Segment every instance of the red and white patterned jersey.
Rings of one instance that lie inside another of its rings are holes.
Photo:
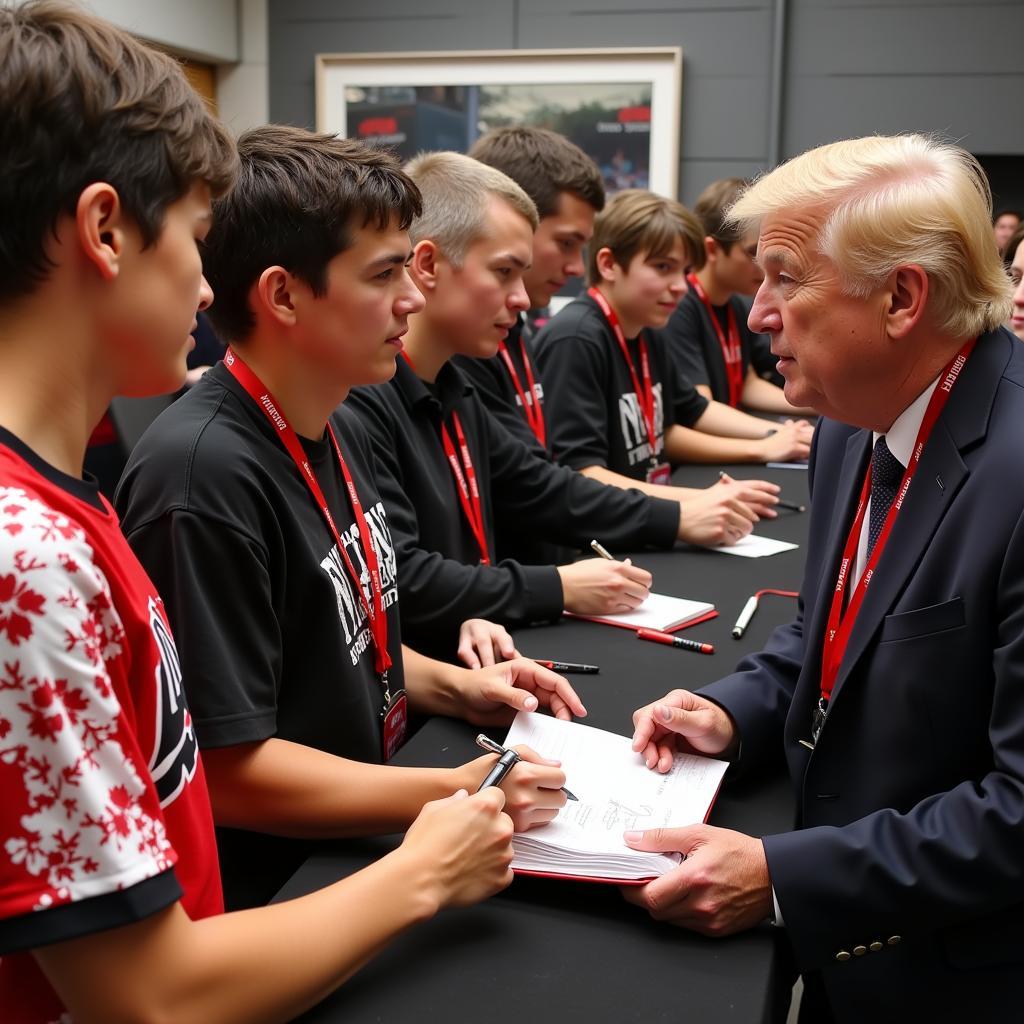
[[[0,1017],[8,1024],[69,1019],[27,950],[140,920],[180,899],[193,919],[221,912],[222,899],[210,805],[175,648],[159,596],[121,534],[116,515],[94,487],[51,468],[10,434],[0,429],[0,954]]]

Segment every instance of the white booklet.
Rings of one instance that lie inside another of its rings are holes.
[[[757,558],[773,555],[798,548],[796,543],[782,541],[753,534],[749,534],[733,545],[723,546],[711,549],[717,552],[751,558]]]
[[[566,776],[566,788],[579,799],[569,800],[552,822],[513,837],[513,870],[621,883],[645,881],[664,873],[680,863],[680,855],[634,851],[624,843],[623,831],[664,827],[677,827],[705,822],[729,764],[721,760],[679,753],[666,775],[647,768],[640,754],[633,752],[630,738],[536,713],[519,712],[505,740],[506,745],[527,744],[545,757],[560,759]]]
[[[601,616],[565,614],[574,617],[587,619],[601,623],[634,629],[645,628],[667,632],[694,620],[711,616],[715,609],[713,604],[664,595],[651,592],[638,608],[630,612]]]

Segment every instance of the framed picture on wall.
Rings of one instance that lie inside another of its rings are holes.
[[[675,198],[678,184],[681,97],[682,51],[678,48],[634,48],[626,49],[475,51],[317,55],[316,66],[317,129],[392,148],[403,160],[423,151],[445,149],[466,151],[478,136],[493,128],[519,123],[545,127],[566,135],[592,157],[602,170],[608,192],[639,186]]]

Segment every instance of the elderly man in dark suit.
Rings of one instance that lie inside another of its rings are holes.
[[[785,928],[806,983],[802,1020],[883,1021],[922,1017],[987,1021],[1020,1019],[1024,940],[1024,350],[1004,328],[1011,292],[990,235],[988,189],[980,166],[963,150],[918,136],[843,141],[805,153],[756,182],[731,210],[734,220],[759,230],[758,258],[767,275],[750,312],[751,328],[769,333],[789,401],[822,413],[811,460],[812,509],[805,575],[797,619],[774,634],[764,650],[697,695],[679,689],[636,713],[634,746],[654,769],[666,770],[676,749],[731,756],[743,772],[784,751],[797,795],[797,828],[788,834],[756,838],[706,826],[626,835],[636,849],[682,850],[688,857],[677,869],[629,895],[657,918],[717,936],[773,919]]]

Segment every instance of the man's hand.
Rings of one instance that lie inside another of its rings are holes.
[[[641,887],[623,887],[622,892],[627,901],[645,908],[655,920],[667,922],[713,937],[725,936],[751,928],[770,917],[773,907],[770,879],[762,841],[734,831],[704,825],[696,825],[683,828],[662,828],[639,832],[627,832],[624,836],[628,846],[635,850],[682,853],[686,859],[676,868]]]
[[[455,695],[456,706],[449,713],[481,726],[510,724],[517,711],[534,711],[541,707],[548,708],[555,717],[565,720],[585,716],[587,712],[575,690],[565,678],[528,659],[522,657],[487,667],[460,673]]]
[[[805,420],[787,420],[772,434],[760,442],[760,448],[763,461],[768,462],[804,461],[808,458],[814,430],[813,426]]]
[[[718,705],[689,691],[673,690],[660,700],[640,708],[633,714],[634,732],[632,748],[643,756],[648,767],[665,774],[670,769],[675,752],[729,756],[737,739],[735,726],[729,715]]]
[[[582,615],[602,615],[628,612],[640,605],[649,593],[652,577],[650,573],[631,564],[630,560],[617,561],[594,557],[558,567],[563,589],[563,602],[565,610]]]
[[[681,504],[678,534],[678,539],[695,545],[709,547],[734,544],[751,532],[758,516],[748,504],[718,485],[698,493]]]
[[[470,669],[492,666],[497,663],[520,657],[510,633],[502,626],[484,619],[474,618],[464,622],[460,628],[457,656]]]

